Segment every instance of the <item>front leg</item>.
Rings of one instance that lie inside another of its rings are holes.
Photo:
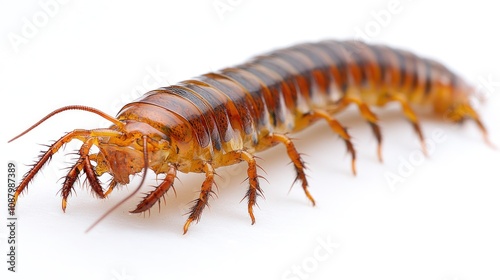
[[[201,188],[199,198],[195,200],[195,205],[191,207],[189,217],[185,223],[183,230],[185,235],[186,234],[190,225],[192,221],[199,221],[204,208],[208,203],[209,198],[213,192],[212,187],[214,183],[214,170],[213,166],[209,163],[205,162],[204,165],[204,169],[206,176]]]
[[[136,207],[137,208],[129,212],[132,213],[140,213],[150,209],[157,201],[160,207],[160,202],[158,202],[168,191],[171,188],[173,188],[173,184],[176,177],[177,171],[176,167],[174,165],[170,165],[163,182],[158,185],[154,190],[150,191]],[[175,193],[175,188],[174,191]]]

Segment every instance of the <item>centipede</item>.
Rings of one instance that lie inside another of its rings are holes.
[[[102,215],[87,231],[126,201],[134,197],[143,186],[149,169],[162,179],[149,190],[131,213],[141,213],[147,211],[169,192],[173,190],[178,173],[203,173],[205,177],[201,185],[198,198],[192,201],[183,228],[184,235],[192,223],[199,221],[203,211],[215,192],[217,168],[246,163],[248,189],[244,197],[251,223],[255,224],[254,207],[264,192],[259,183],[262,179],[255,154],[278,145],[283,145],[294,167],[296,175],[294,183],[300,185],[312,206],[316,203],[309,190],[305,163],[289,135],[307,128],[317,121],[323,121],[344,141],[350,160],[350,170],[356,175],[356,150],[347,128],[335,116],[352,105],[369,125],[377,143],[376,157],[382,162],[382,135],[378,117],[373,111],[373,107],[383,107],[390,102],[400,103],[404,118],[409,121],[425,152],[424,136],[414,107],[429,108],[434,114],[445,116],[446,121],[460,123],[470,119],[477,125],[486,143],[490,144],[487,131],[471,102],[474,90],[465,80],[437,61],[418,56],[410,51],[352,40],[327,40],[311,43],[304,43],[275,50],[253,58],[244,63],[150,91],[122,108],[115,117],[94,108],[81,105],[65,106],[50,113],[10,141],[17,139],[53,116],[68,110],[80,110],[99,115],[111,123],[109,127],[93,129],[76,129],[64,135],[48,147],[21,180],[14,194],[14,208],[19,197],[33,181],[35,176],[64,145],[74,139],[82,142],[75,161],[65,176],[60,190],[62,211],[66,210],[68,197],[74,190],[77,179],[84,175],[91,191],[99,200],[108,197],[117,187],[129,184],[132,175],[142,174],[142,180],[134,190]],[[111,177],[108,185],[104,188],[100,178],[104,173]]]

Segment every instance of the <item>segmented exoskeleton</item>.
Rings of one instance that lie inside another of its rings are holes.
[[[356,153],[347,130],[333,115],[354,103],[363,117],[370,125],[378,142],[378,156],[381,161],[381,134],[376,117],[369,106],[382,106],[391,101],[399,102],[406,117],[411,123],[423,144],[423,136],[418,119],[410,105],[432,106],[437,114],[442,114],[452,121],[475,120],[487,141],[486,131],[474,109],[470,106],[469,99],[473,89],[455,74],[438,62],[418,57],[410,52],[354,41],[324,41],[319,43],[303,44],[275,51],[255,58],[245,64],[211,73],[149,92],[135,101],[124,106],[115,118],[95,109],[82,106],[67,106],[54,111],[23,133],[19,137],[53,115],[69,109],[87,110],[104,117],[114,124],[109,128],[85,130],[80,129],[70,132],[51,145],[22,180],[15,194],[16,201],[40,169],[62,145],[75,138],[84,142],[79,151],[80,157],[66,175],[61,191],[63,211],[76,179],[84,172],[94,194],[101,199],[108,196],[117,185],[128,184],[130,175],[151,169],[157,174],[165,174],[163,181],[146,195],[131,213],[139,213],[150,209],[172,187],[178,171],[186,173],[193,172],[206,173],[198,199],[194,202],[184,227],[185,234],[192,221],[198,221],[213,191],[215,169],[245,161],[248,165],[248,212],[254,224],[253,206],[261,192],[254,154],[278,144],[284,144],[297,173],[297,178],[309,200],[316,203],[309,192],[302,159],[287,134],[301,130],[318,120],[325,120],[333,131],[343,139],[352,158],[352,173],[356,173],[355,165]],[[113,178],[106,190],[101,186],[98,177],[108,172]],[[125,199],[132,197],[144,183],[144,175],[140,186]],[[89,153],[92,146],[98,147],[98,153]]]

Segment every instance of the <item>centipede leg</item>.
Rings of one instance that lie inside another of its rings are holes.
[[[118,184],[113,177],[110,182],[106,191],[103,195],[106,197],[112,192],[117,185]],[[98,159],[97,158],[97,154],[89,154],[88,157],[89,161],[94,161],[95,163]],[[95,168],[91,168],[94,170],[95,170]],[[89,163],[90,165],[90,162]]]
[[[377,143],[377,153],[379,161],[381,162],[383,161],[382,156],[382,136],[380,128],[378,124],[377,125],[378,120],[377,116],[370,109],[366,103],[361,100],[357,98],[351,97],[344,97],[340,102],[339,106],[344,106],[347,104],[354,103],[357,105],[360,112],[362,116],[369,124],[376,139]]]
[[[483,136],[484,141],[491,147],[494,148],[496,147],[490,142],[486,128],[480,119],[477,113],[470,105],[466,104],[462,104],[455,107],[452,111],[448,112],[447,118],[455,122],[461,122],[468,118],[469,119],[473,120],[480,130]]]
[[[177,171],[174,165],[170,165],[170,166],[162,183],[161,183],[153,190],[146,195],[143,199],[136,207],[133,211],[130,211],[130,213],[140,213],[145,211],[149,209],[162,197],[166,194],[171,187],[173,187],[173,183],[176,177]]]
[[[191,207],[189,217],[185,223],[183,229],[185,234],[186,234],[190,225],[192,221],[199,221],[204,207],[208,204],[208,200],[212,193],[213,193],[212,188],[214,181],[214,169],[211,164],[205,162],[204,166],[206,177],[203,183],[200,191],[199,198],[195,200],[195,205]]]
[[[67,199],[69,195],[73,189],[74,184],[82,170],[84,171],[86,175],[92,191],[100,198],[105,198],[104,191],[96,175],[90,162],[89,156],[88,154],[92,145],[96,138],[88,138],[81,147],[79,151],[80,157],[77,162],[70,170],[66,176],[63,186],[61,190],[62,202],[62,210],[65,211],[67,204]]]
[[[287,136],[279,134],[273,134],[270,136],[272,142],[278,142],[283,144],[286,146],[287,152],[295,167],[297,175],[295,181],[299,180],[301,182],[303,190],[308,198],[312,203],[314,207],[315,201],[311,194],[309,193],[308,188],[308,184],[306,176],[304,171],[305,165],[299,154],[296,149],[293,143]]]
[[[113,179],[112,179],[110,183],[109,184],[108,188],[104,194],[105,197],[107,197],[114,189],[118,184],[118,182]]]
[[[340,124],[337,120],[332,117],[326,112],[322,110],[313,110],[310,115],[314,118],[321,118],[325,120],[333,131],[339,135],[344,141],[346,145],[348,151],[351,155],[352,160],[351,161],[351,168],[354,175],[356,175],[356,168],[355,164],[356,158],[356,152],[353,145],[351,141],[351,137],[348,133],[345,127]]]
[[[419,138],[422,148],[423,154],[428,155],[425,143],[424,138],[418,118],[416,114],[409,104],[407,100],[399,96],[392,96],[391,99],[400,103],[402,107],[403,113],[405,116],[411,123],[413,127]]]
[[[50,146],[48,150],[42,154],[40,158],[26,174],[16,190],[14,197],[14,205],[15,205],[19,196],[26,188],[30,182],[39,171],[63,145],[69,142],[73,139],[78,139],[84,142],[90,137],[109,136],[118,136],[122,133],[115,131],[106,129],[104,130],[75,130],[69,133],[62,137]],[[81,166],[75,167],[76,165],[73,167],[77,169],[71,169],[68,175],[75,176],[73,183],[81,170]],[[78,169],[78,172],[75,170]]]
[[[241,158],[247,162],[248,166],[247,172],[249,183],[249,188],[245,196],[248,200],[248,212],[250,216],[253,225],[255,222],[255,218],[253,212],[253,208],[256,203],[257,197],[262,195],[262,191],[259,185],[257,171],[257,165],[253,155],[245,151],[241,151]]]
[[[67,200],[73,189],[73,186],[77,179],[80,173],[81,167],[81,163],[77,162],[69,171],[65,178],[61,191],[62,201],[62,209],[64,213],[67,205]]]
[[[264,195],[260,187],[258,179],[259,175],[257,173],[257,164],[254,157],[251,153],[241,150],[236,150],[228,153],[224,155],[223,161],[225,166],[236,164],[242,161],[247,162],[248,166],[247,173],[248,177],[249,185],[247,192],[242,200],[246,198],[248,199],[248,213],[250,217],[253,225],[255,222],[255,217],[253,213],[253,208],[257,203],[257,197]]]
[[[84,159],[83,164],[83,168],[87,177],[87,179],[90,185],[93,192],[100,198],[105,198],[104,190],[103,189],[100,182],[96,175],[88,157],[87,155]]]

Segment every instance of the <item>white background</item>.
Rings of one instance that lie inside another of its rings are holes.
[[[500,152],[485,145],[477,128],[470,123],[460,126],[446,123],[439,117],[422,117],[424,134],[430,139],[435,132],[443,135],[427,159],[417,162],[404,181],[391,186],[384,176],[389,173],[397,174],[402,162],[419,158],[419,146],[412,130],[395,105],[378,110],[384,135],[384,164],[377,162],[375,141],[368,127],[353,109],[338,116],[350,128],[358,153],[358,177],[350,175],[350,161],[343,144],[323,123],[295,136],[298,149],[305,154],[312,193],[317,201],[317,208],[311,206],[297,185],[287,193],[295,175],[282,146],[263,153],[259,163],[267,173],[261,182],[266,198],[260,200],[256,213],[257,223],[251,227],[245,202],[239,203],[246,190],[244,165],[219,170],[219,191],[199,223],[192,225],[187,235],[182,235],[183,216],[203,178],[196,174],[180,175],[181,182],[176,182],[177,198],[170,192],[159,213],[155,205],[149,217],[127,214],[138,201],[138,196],[111,215],[87,235],[83,232],[98,217],[132,190],[139,181],[115,191],[107,200],[95,200],[86,188],[77,187],[65,214],[61,210],[58,192],[71,157],[63,156],[79,147],[73,142],[44,168],[18,203],[18,273],[8,273],[4,260],[0,269],[10,279],[48,278],[53,279],[191,279],[195,277],[233,279],[435,279],[443,280],[500,279],[500,246]],[[76,128],[95,128],[109,125],[90,113],[67,112],[51,119],[24,137],[6,146],[6,141],[55,108],[71,104],[91,105],[114,115],[120,107],[141,92],[220,68],[237,64],[259,53],[301,42],[331,38],[346,39],[355,37],[357,29],[368,30],[368,40],[410,50],[421,55],[440,60],[476,86],[482,80],[490,81],[485,103],[477,105],[494,143],[500,146],[499,99],[500,84],[498,28],[500,24],[499,9],[488,1],[399,1],[398,12],[376,24],[375,16],[388,8],[389,0],[365,1],[211,1],[144,1],[140,4],[123,1],[70,1],[50,7],[48,17],[42,1],[2,1],[0,11],[0,88],[3,98],[1,143],[3,163],[14,159],[22,176],[43,145]],[[7,252],[6,227],[1,225],[0,253],[3,261]],[[214,9],[214,4],[234,6],[225,12]],[[2,204],[5,210],[5,188],[2,188]],[[326,242],[334,243],[327,251],[322,245]]]

